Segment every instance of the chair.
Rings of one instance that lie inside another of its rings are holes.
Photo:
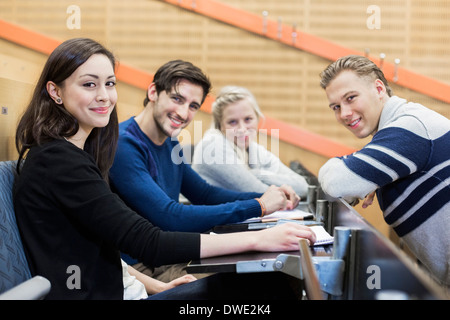
[[[16,161],[4,161],[0,163],[0,300],[27,300],[42,299],[50,291],[50,282],[41,276],[37,276],[32,278],[25,255],[14,212],[12,197],[12,192],[16,171]]]
[[[318,186],[320,185],[316,176],[313,174],[297,160],[294,160],[289,163],[289,168],[298,174],[304,177],[310,186],[311,185]]]

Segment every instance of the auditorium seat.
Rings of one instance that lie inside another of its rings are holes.
[[[50,282],[45,278],[38,276],[32,278],[25,255],[14,212],[12,197],[12,191],[16,170],[16,161],[2,161],[0,164],[0,300],[31,300],[43,298],[50,291]]]

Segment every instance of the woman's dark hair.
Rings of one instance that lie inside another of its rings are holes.
[[[56,139],[62,139],[74,135],[79,129],[78,121],[66,110],[63,104],[59,105],[51,98],[46,88],[48,81],[52,81],[58,86],[63,87],[65,81],[74,71],[88,60],[93,54],[103,54],[110,60],[114,70],[116,62],[113,54],[96,41],[85,38],[77,38],[68,40],[59,45],[50,55],[44,67],[36,86],[30,102],[18,124],[15,141],[19,156],[17,167],[18,172],[28,150],[32,147]],[[105,180],[108,180],[108,172],[113,162],[117,144],[118,134],[118,120],[116,107],[111,113],[108,125],[102,128],[94,128],[88,137],[83,149],[93,156]]]

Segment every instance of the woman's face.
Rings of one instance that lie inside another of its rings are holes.
[[[221,125],[221,130],[224,135],[237,146],[243,149],[247,149],[249,146],[249,142],[256,137],[256,133],[258,128],[258,118],[254,109],[247,99],[243,99],[226,106],[223,111]]]
[[[88,135],[92,129],[96,127],[105,127],[108,123],[112,112],[117,102],[117,94],[115,86],[116,82],[113,66],[107,56],[100,54],[94,54],[87,61],[76,69],[64,82],[62,87],[58,89],[59,96],[67,111],[75,117],[78,121],[80,130],[84,130]]]

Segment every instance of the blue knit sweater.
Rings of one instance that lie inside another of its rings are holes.
[[[205,182],[182,158],[182,151],[178,140],[169,138],[160,146],[153,143],[140,129],[134,118],[130,119],[120,124],[119,142],[114,164],[110,172],[110,178],[113,189],[131,208],[163,230],[180,231],[203,232],[217,225],[242,221],[248,218],[262,215],[259,203],[253,198],[260,197],[261,193],[246,193],[236,192],[212,186]],[[180,192],[193,204],[185,205],[178,203]]]
[[[319,171],[319,180],[325,193],[336,198],[343,198],[350,202],[355,197],[362,199],[372,191],[377,190],[377,197],[386,221],[406,243],[421,262],[434,274],[438,281],[450,286],[450,125],[450,120],[439,114],[416,103],[409,103],[405,100],[395,96],[390,98],[383,108],[377,133],[373,137],[372,141],[359,151],[344,157],[330,159]]]

